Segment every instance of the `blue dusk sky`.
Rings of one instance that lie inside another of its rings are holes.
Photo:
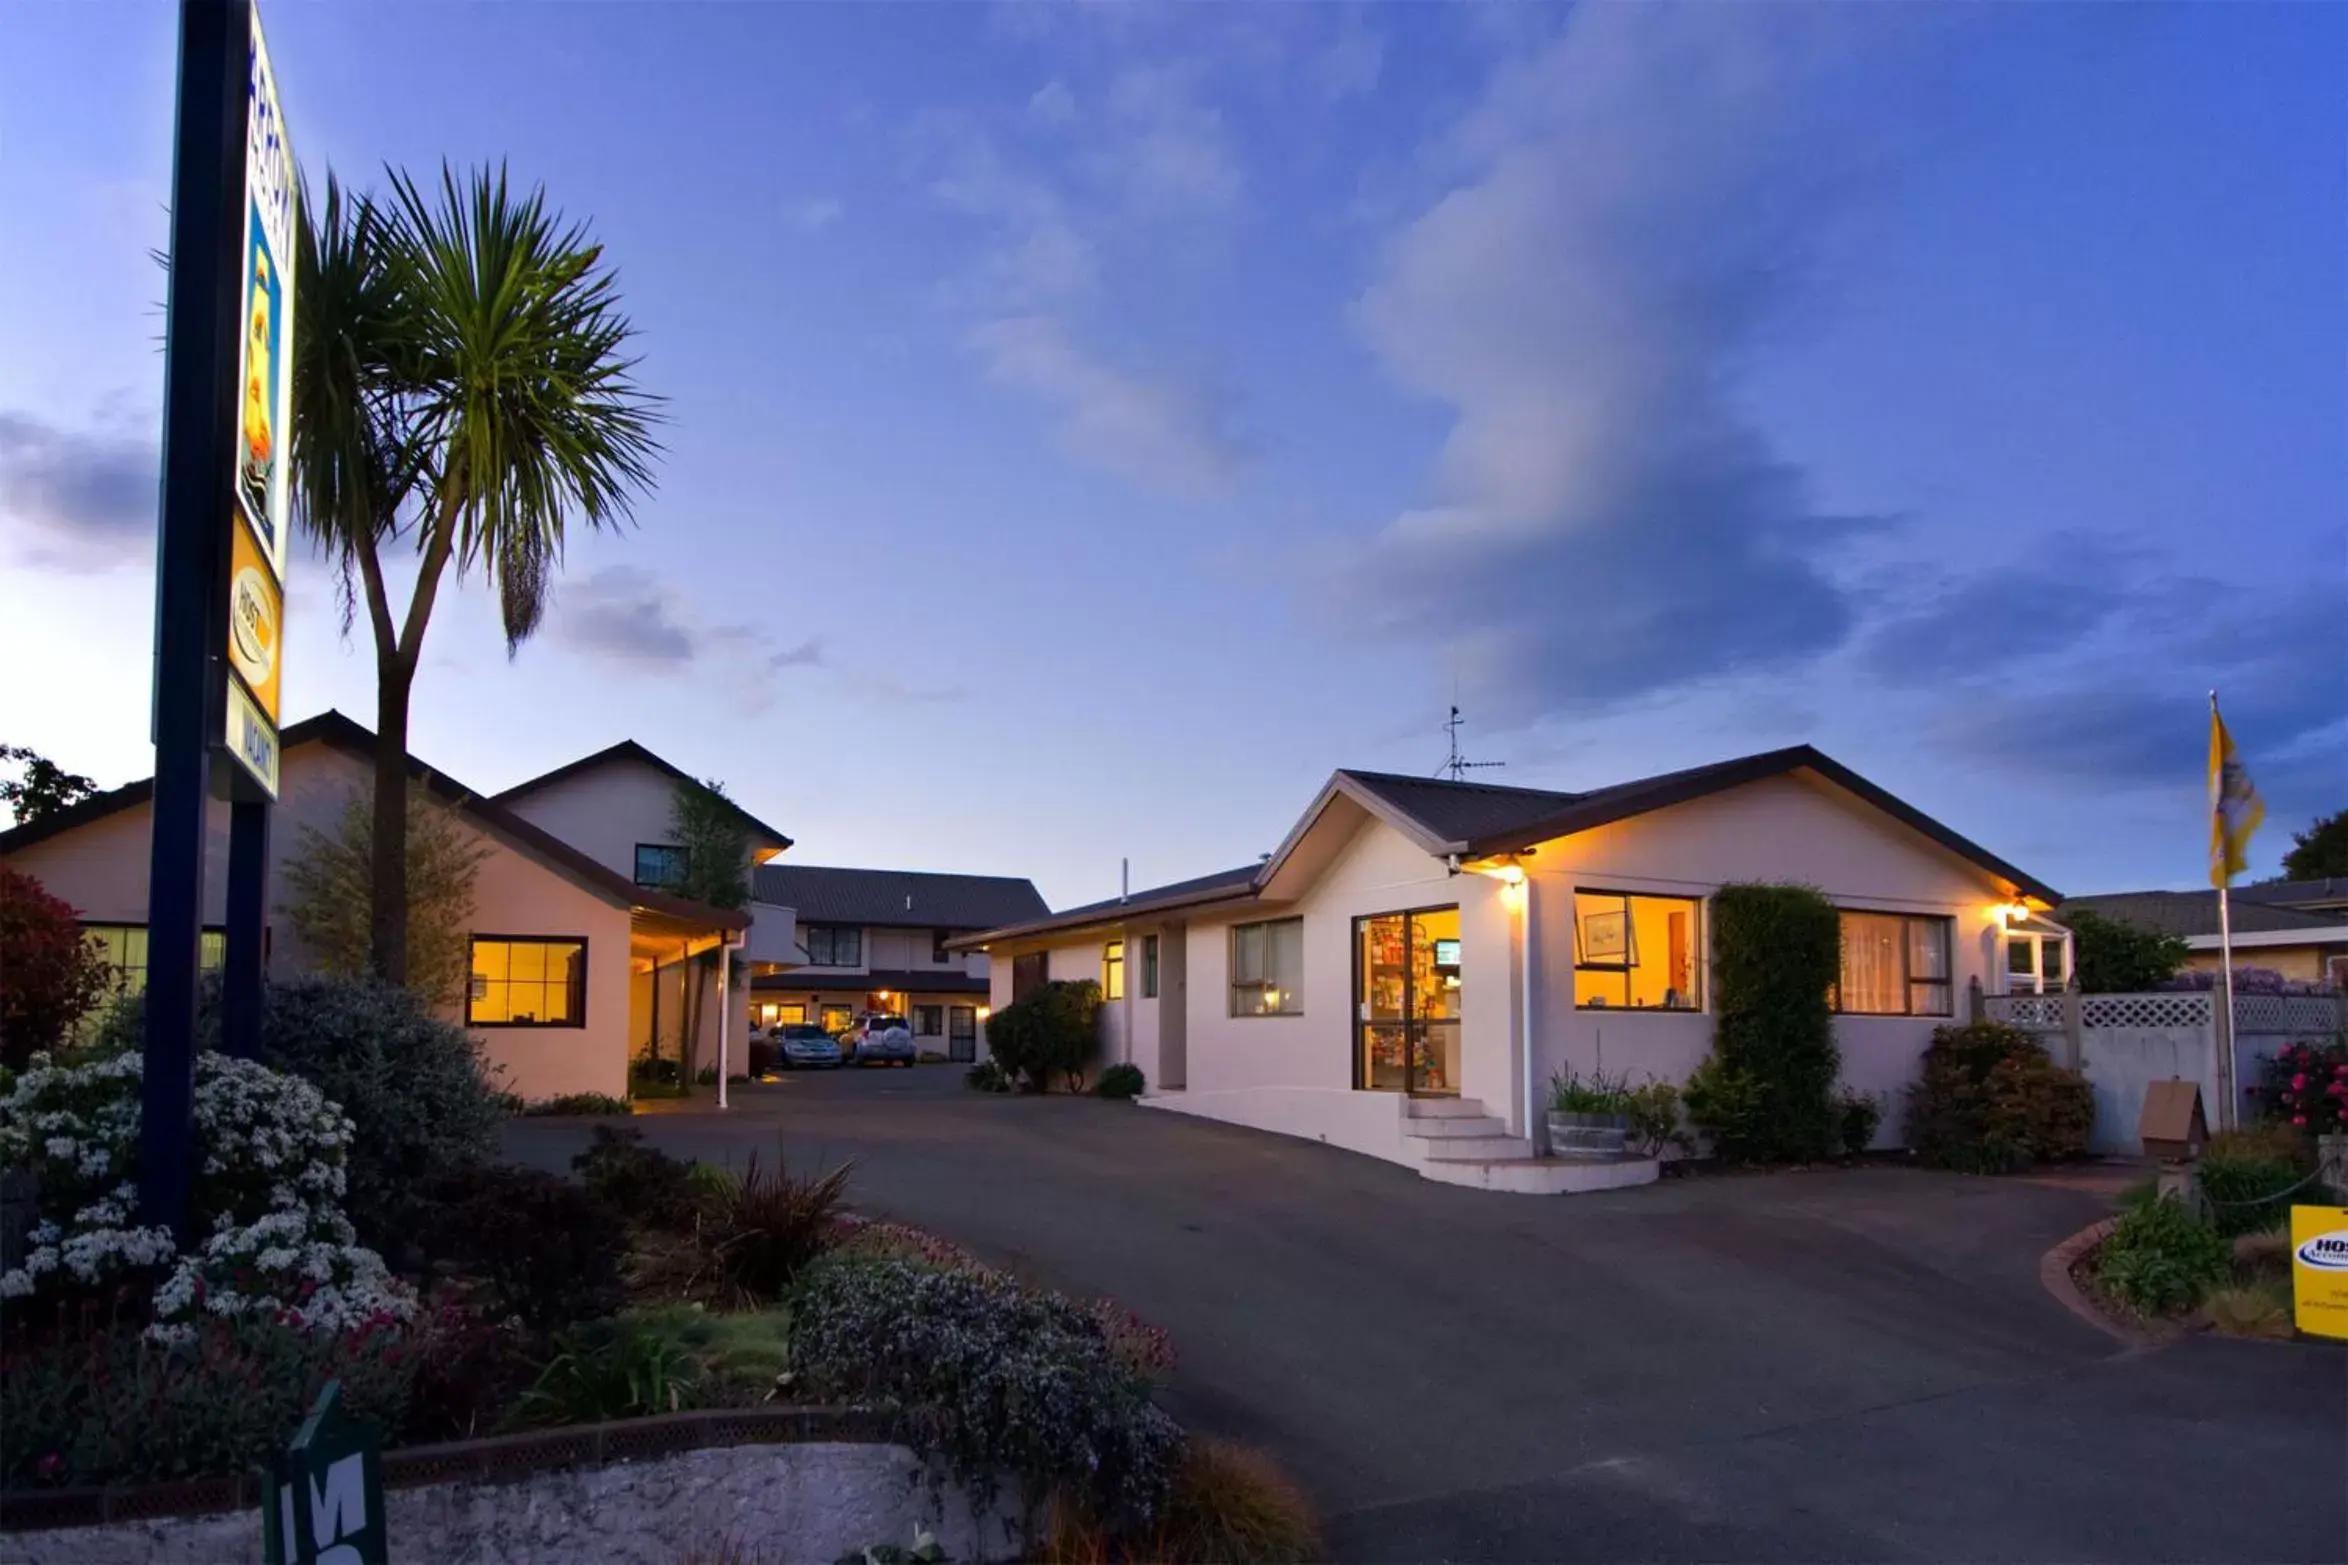
[[[1807,740],[2066,891],[2197,884],[2204,860],[2205,691],[2216,685],[2271,813],[2253,868],[2271,873],[2293,827],[2348,800],[2348,8],[2336,6],[1086,6],[276,3],[264,12],[293,143],[311,182],[502,159],[605,241],[640,333],[642,382],[668,400],[659,483],[626,533],[575,536],[547,627],[509,661],[479,583],[442,595],[416,694],[413,749],[486,791],[628,736],[729,789],[816,862],[1026,874],[1055,905],[1199,873],[1268,851],[1336,766],[1432,772],[1455,690],[1494,780],[1572,789]],[[0,734],[112,786],[146,771],[162,288],[174,64],[169,5],[0,1]],[[340,636],[329,572],[297,555],[290,586],[286,712],[374,715],[371,645]]]

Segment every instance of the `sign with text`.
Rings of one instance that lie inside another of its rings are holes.
[[[2303,1333],[2348,1339],[2348,1207],[2293,1206],[2291,1216],[2292,1273],[2296,1325]]]
[[[387,1532],[377,1444],[368,1431],[349,1421],[341,1411],[339,1381],[329,1382],[287,1449],[273,1461],[266,1478],[263,1508],[264,1556],[269,1565],[388,1565]]]

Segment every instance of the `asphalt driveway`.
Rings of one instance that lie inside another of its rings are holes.
[[[1393,1165],[1296,1141],[1115,1103],[970,1094],[954,1069],[808,1075],[740,1092],[731,1115],[700,1111],[639,1118],[648,1135],[678,1153],[734,1162],[782,1144],[794,1162],[854,1159],[857,1206],[924,1225],[1054,1287],[1111,1295],[1170,1330],[1181,1356],[1166,1401],[1187,1424],[1265,1445],[1317,1498],[1339,1560],[2337,1560],[2348,1556],[2348,1359],[2326,1348],[2193,1339],[2156,1353],[2129,1352],[2049,1299],[2036,1279],[2039,1255],[2104,1209],[2090,1193],[1889,1168],[1671,1181],[1643,1190],[1564,1198],[1518,1197],[1437,1185]],[[579,1123],[537,1119],[509,1127],[513,1155],[558,1168],[587,1136]]]

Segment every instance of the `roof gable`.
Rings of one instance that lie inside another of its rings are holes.
[[[492,796],[492,803],[509,806],[533,793],[595,769],[620,764],[634,764],[648,767],[677,782],[702,783],[633,739],[627,739],[526,780]],[[772,842],[775,853],[792,847],[792,838],[763,822],[730,798],[728,802],[751,830]]]
[[[799,921],[966,930],[985,929],[1047,916],[1049,906],[1026,878],[786,864],[762,866],[753,873],[754,900],[793,909]]]

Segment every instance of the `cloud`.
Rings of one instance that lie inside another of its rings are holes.
[[[836,225],[844,214],[844,204],[838,197],[820,196],[797,201],[786,208],[785,215],[786,221],[803,234],[813,235],[818,234]]]
[[[1402,386],[1455,409],[1427,505],[1396,517],[1333,569],[1328,604],[1355,630],[1441,644],[1492,720],[1526,722],[1552,711],[1618,702],[1729,673],[1781,666],[1840,645],[1855,621],[1849,595],[1820,564],[1861,522],[1821,511],[1800,471],[1742,413],[1731,394],[1742,356],[1797,295],[1810,238],[1834,209],[1840,183],[1833,147],[1804,116],[1811,88],[1851,47],[1840,12],[1609,6],[1577,8],[1560,36],[1528,60],[1501,66],[1486,96],[1438,151],[1464,175],[1393,238],[1354,313],[1368,343]]]
[[[1381,78],[1385,51],[1384,38],[1350,21],[1335,40],[1312,59],[1309,72],[1324,100],[1332,103],[1374,91]]]
[[[766,658],[768,669],[779,671],[792,668],[825,666],[827,660],[825,644],[821,638],[810,638],[791,647],[774,652]]]
[[[1199,101],[1191,73],[1173,65],[1131,67],[1119,74],[1109,92],[1110,132],[1096,147],[1089,165],[1103,186],[1132,210],[1154,217],[1184,217],[1223,210],[1237,201],[1244,183],[1239,158],[1220,111]]]
[[[971,343],[985,359],[990,379],[1034,395],[1057,410],[1056,435],[1064,451],[1078,461],[1148,483],[1191,493],[1218,493],[1226,490],[1246,458],[1246,447],[1227,431],[1219,400],[1198,389],[1114,366],[1072,340],[1063,325],[1050,315],[1026,315],[989,321],[972,332]]]
[[[1031,95],[1027,105],[1028,117],[1040,124],[1054,126],[1066,125],[1074,121],[1077,112],[1074,96],[1064,82],[1054,79]]]
[[[2091,538],[2041,538],[2030,560],[1985,569],[1967,577],[1946,577],[1922,597],[1877,618],[1855,643],[1855,660],[1878,683],[1905,688],[1945,684],[1957,670],[1974,672],[2064,651],[2087,641],[2131,601],[2145,606],[2158,599],[2160,588],[2141,582],[2120,553]]]
[[[160,459],[151,439],[115,433],[66,430],[26,414],[0,411],[0,524],[14,537],[19,555],[25,564],[68,571],[102,571],[152,557],[158,521]]]
[[[957,118],[933,120],[928,135],[944,149],[941,168],[930,184],[931,196],[945,206],[989,222],[991,231],[974,276],[953,290],[978,308],[1000,311],[1064,304],[1091,292],[1098,270],[1095,246],[1080,230],[1065,201],[1050,184],[1012,165],[989,136]]]
[[[554,639],[586,654],[642,671],[665,672],[684,670],[705,648],[687,625],[687,611],[675,589],[636,567],[603,567],[577,585],[561,588],[552,627]]]

